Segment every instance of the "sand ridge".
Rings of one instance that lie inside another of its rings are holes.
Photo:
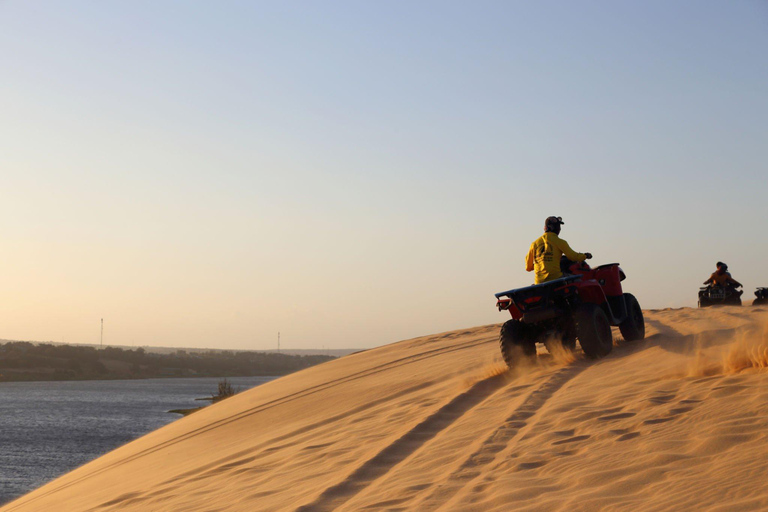
[[[540,351],[538,364],[513,372],[505,371],[497,346],[498,324],[407,340],[345,357],[265,384],[177,421],[96,460],[1,508],[2,512],[44,510],[76,511],[429,510],[767,510],[768,394],[768,309],[756,307],[697,309],[686,308],[646,311],[647,340],[627,344],[618,339],[613,354],[599,362]]]

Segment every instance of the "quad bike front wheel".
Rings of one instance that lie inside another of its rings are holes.
[[[645,336],[645,329],[643,313],[637,300],[632,294],[625,293],[624,297],[627,313],[627,317],[619,326],[620,331],[625,341],[634,341],[643,339]]]
[[[527,359],[529,360],[536,357],[536,342],[533,331],[530,326],[518,320],[513,319],[503,323],[500,333],[500,339],[499,343],[503,359],[509,368],[513,368],[523,360]]]
[[[584,352],[586,356],[592,359],[602,358],[610,353],[613,347],[613,342],[611,329],[611,325],[604,311],[597,304],[584,304],[577,309],[575,315],[577,336]]]

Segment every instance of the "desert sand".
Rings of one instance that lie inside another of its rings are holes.
[[[0,509],[4,511],[100,511],[457,510],[480,511],[536,510],[670,510],[767,510],[768,502],[768,308],[738,307],[646,311],[647,340],[624,343],[616,330],[614,352],[601,361],[584,360],[583,355],[549,354],[541,347],[538,364],[511,373],[499,359],[497,324],[412,339],[351,355],[265,384],[177,421],[73,471]]]

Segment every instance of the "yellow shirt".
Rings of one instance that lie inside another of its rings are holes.
[[[541,283],[562,277],[562,273],[560,267],[560,260],[563,253],[569,259],[573,261],[584,261],[586,258],[585,254],[579,253],[572,250],[566,241],[553,232],[547,232],[531,244],[526,260],[526,271],[535,271],[535,284]]]

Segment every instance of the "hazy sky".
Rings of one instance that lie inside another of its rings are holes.
[[[0,1],[0,338],[91,343],[99,341],[99,319],[105,318],[104,343],[248,349],[274,348],[280,330],[283,348],[369,347],[410,337],[507,320],[495,310],[494,292],[532,283],[523,259],[548,214],[564,216],[563,236],[576,250],[593,252],[595,264],[619,261],[629,277],[625,284],[645,308],[691,306],[717,260],[726,261],[750,299],[756,286],[768,286],[768,169],[768,5],[765,1],[351,2],[33,1]]]

